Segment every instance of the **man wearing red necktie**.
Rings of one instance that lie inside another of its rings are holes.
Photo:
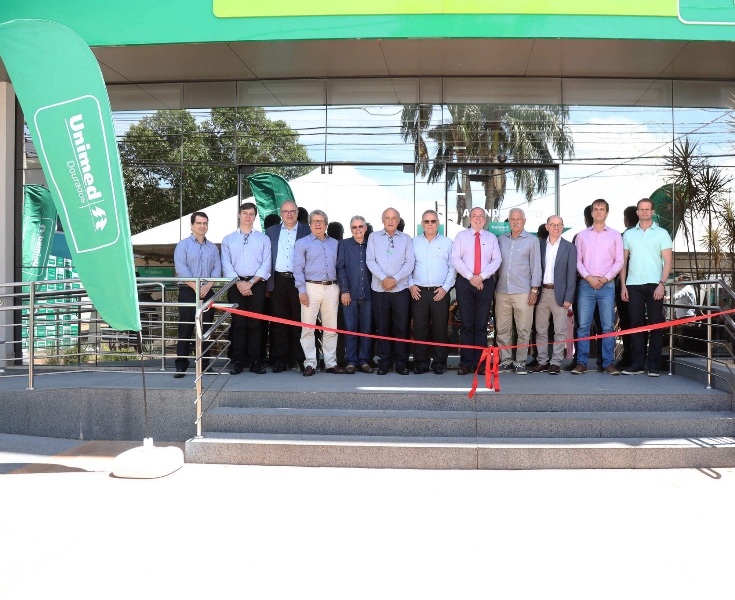
[[[462,231],[456,236],[452,246],[451,262],[457,272],[456,285],[456,293],[460,315],[460,327],[461,345],[487,347],[487,329],[490,309],[495,289],[494,275],[501,264],[500,252],[496,236],[484,229],[487,217],[483,207],[474,207],[470,213],[470,228]],[[461,348],[458,375],[466,375],[476,368],[482,351],[478,349]]]

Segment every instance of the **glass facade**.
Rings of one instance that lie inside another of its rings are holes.
[[[438,209],[444,229],[451,237],[466,223],[466,212],[474,206],[486,207],[493,221],[504,222],[510,208],[521,207],[527,212],[527,230],[534,231],[555,211],[562,215],[569,238],[584,226],[583,209],[597,198],[606,198],[612,206],[608,224],[622,231],[624,208],[660,190],[670,189],[677,148],[687,143],[698,161],[718,171],[725,184],[721,189],[721,203],[728,203],[735,166],[732,138],[734,82],[625,79],[501,78],[409,78],[255,81],[108,86],[125,176],[136,253],[142,257],[172,253],[154,251],[153,246],[171,246],[190,233],[186,215],[195,210],[212,210],[210,235],[218,242],[216,218],[224,235],[235,228],[238,200],[251,196],[246,177],[238,189],[238,165],[263,165],[289,180],[300,206],[325,209],[331,220],[347,224],[352,215],[361,214],[379,230],[381,213],[388,205],[397,208],[406,222],[406,231],[415,236],[422,211]],[[702,249],[703,221],[689,210],[689,236],[678,235],[677,251]],[[40,174],[28,145],[26,182],[37,183]],[[139,237],[155,229],[147,239]]]

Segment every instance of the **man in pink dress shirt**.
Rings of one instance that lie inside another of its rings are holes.
[[[597,199],[592,204],[593,225],[579,233],[576,238],[577,256],[577,270],[580,276],[577,292],[578,327],[577,338],[589,337],[595,306],[598,306],[602,327],[602,334],[614,331],[615,313],[615,287],[614,278],[623,266],[623,244],[621,234],[604,224],[609,212],[609,204],[604,199]],[[611,336],[602,340],[603,368],[606,374],[620,375],[614,364],[615,337]],[[590,341],[578,341],[577,365],[571,372],[576,375],[585,373],[587,369]]]

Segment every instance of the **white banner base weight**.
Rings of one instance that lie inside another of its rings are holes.
[[[184,465],[184,455],[181,449],[177,447],[154,447],[152,438],[145,438],[142,447],[137,447],[122,453],[114,459],[112,474],[116,477],[123,478],[150,479],[163,477],[176,471]]]

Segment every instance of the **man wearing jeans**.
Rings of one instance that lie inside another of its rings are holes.
[[[653,222],[654,207],[651,199],[645,198],[637,203],[638,225],[626,231],[623,239],[624,247],[624,264],[621,274],[621,299],[628,302],[631,328],[644,327],[647,313],[649,326],[664,322],[663,308],[665,287],[672,265],[672,241],[667,231]],[[626,375],[633,375],[643,373],[646,354],[645,350],[644,333],[631,334],[631,365],[622,372]],[[663,333],[661,328],[649,332],[648,359],[648,376],[658,377],[661,356]]]
[[[367,242],[365,238],[367,229],[366,222],[362,216],[356,215],[349,221],[352,237],[339,241],[337,260],[337,270],[346,330],[370,334],[372,330],[371,275],[366,263]],[[358,368],[362,373],[372,373],[373,369],[370,365],[373,342],[372,338],[347,335],[345,339],[346,363],[345,373],[354,374]]]
[[[577,305],[579,324],[576,337],[581,338],[589,336],[595,308],[598,307],[602,326],[602,333],[609,333],[614,330],[615,312],[615,286],[614,279],[623,266],[623,242],[620,233],[604,224],[609,212],[609,204],[604,199],[597,199],[592,204],[593,225],[578,234],[575,242],[577,249],[577,270],[580,275],[577,292]],[[603,369],[605,373],[612,375],[620,375],[614,364],[615,338],[611,336],[602,340]],[[587,372],[590,341],[578,341],[577,365],[571,373],[577,375]]]

